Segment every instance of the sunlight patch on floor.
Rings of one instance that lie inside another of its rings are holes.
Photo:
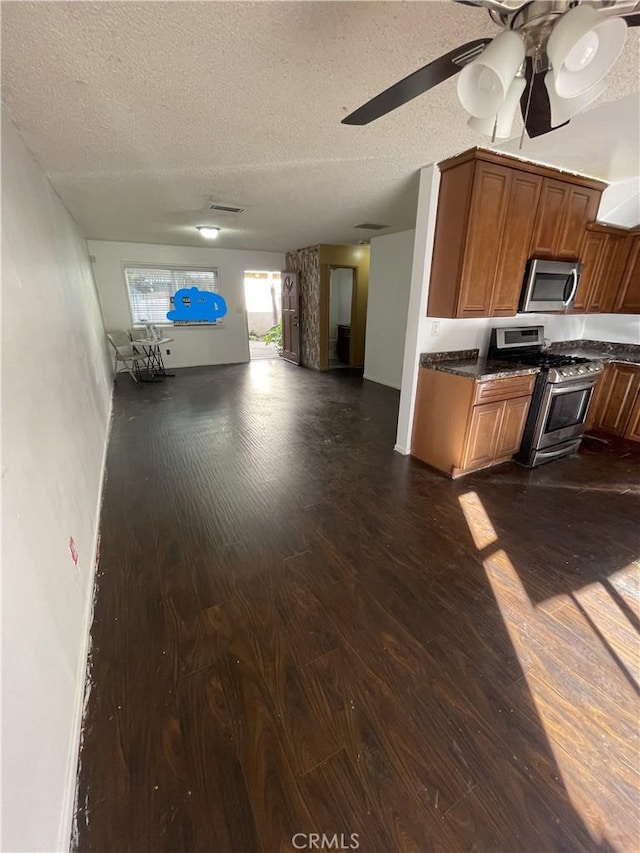
[[[593,583],[576,592],[574,596],[585,615],[610,651],[614,655],[636,685],[640,687],[640,652],[637,632],[605,587],[600,583]]]
[[[638,622],[640,622],[640,561],[636,561],[623,569],[615,572],[608,577],[608,583],[622,600]]]
[[[492,524],[477,493],[472,491],[459,496],[459,501],[464,515],[475,545],[478,550],[482,550],[497,541],[498,537]]]
[[[599,582],[561,596],[562,604],[549,612],[546,601],[534,606],[508,554],[497,545],[482,562],[568,795],[594,840],[620,853],[637,850],[638,837],[629,837],[629,815],[639,815],[640,787],[638,772],[640,706],[637,688],[640,676],[640,648],[637,630],[614,597],[617,593],[626,602],[638,595],[639,567],[630,565],[610,577],[614,596]],[[469,492],[458,499],[477,548],[484,550],[498,539],[477,492]]]

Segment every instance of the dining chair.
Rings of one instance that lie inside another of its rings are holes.
[[[133,344],[131,339],[127,333],[123,331],[115,331],[106,334],[114,353],[114,382],[116,381],[118,373],[124,371],[128,372],[136,384],[138,380],[137,375],[144,368],[146,361],[146,356],[142,353],[138,352]]]

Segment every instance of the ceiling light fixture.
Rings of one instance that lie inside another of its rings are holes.
[[[208,239],[216,239],[221,229],[217,227],[211,226],[197,226],[197,230],[199,231],[202,236]]]
[[[604,78],[614,65],[624,46],[627,28],[626,21],[621,17],[601,18],[593,8],[587,5],[579,5],[563,14],[553,28],[547,43],[547,53],[552,66],[555,92],[560,98],[573,98],[584,94]]]
[[[505,99],[497,114],[488,118],[477,118],[472,116],[467,122],[470,128],[492,138],[492,140],[499,139],[507,139],[511,134],[516,111],[519,105],[520,99],[526,87],[525,78],[516,76],[510,86]]]
[[[565,115],[573,115],[586,107],[600,93],[596,87],[612,68],[623,50],[627,27],[640,27],[640,0],[453,0],[466,6],[485,8],[494,23],[503,28],[495,38],[480,38],[461,45],[434,59],[375,96],[342,120],[342,124],[362,126],[379,119],[458,74],[458,99],[472,118],[470,126],[495,138],[507,136],[510,130],[511,106],[524,78],[526,87],[519,97],[524,129],[531,138],[543,135],[568,122],[559,120]],[[571,105],[555,105],[555,128],[552,121],[550,102],[554,97],[572,101]],[[545,86],[545,76],[550,70],[553,75]],[[546,94],[553,81],[553,98]]]
[[[553,76],[553,72],[547,72],[544,81],[550,104],[551,125],[555,128],[565,123],[584,109],[604,92],[607,83],[602,79],[579,96],[568,98],[561,97],[556,93]]]
[[[458,79],[457,92],[462,105],[474,118],[487,119],[497,114],[504,103],[511,85],[525,58],[525,45],[519,34],[513,31],[504,31],[489,44],[478,58],[463,68]]]

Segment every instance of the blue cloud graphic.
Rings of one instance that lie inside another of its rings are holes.
[[[214,292],[199,290],[196,286],[177,290],[174,297],[174,308],[167,313],[167,319],[176,322],[203,322],[214,323],[228,312],[226,302],[222,296]]]

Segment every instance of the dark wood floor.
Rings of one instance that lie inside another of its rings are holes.
[[[511,464],[453,482],[393,450],[398,394],[341,370],[322,376],[276,360],[181,372],[166,384],[135,387],[125,375],[118,380],[103,512],[88,703],[80,762],[75,850],[102,853],[246,853],[291,850],[296,833],[357,834],[361,851],[502,851],[638,851],[638,703],[640,602],[638,580],[638,457],[629,448],[587,439],[579,456],[529,471]]]

